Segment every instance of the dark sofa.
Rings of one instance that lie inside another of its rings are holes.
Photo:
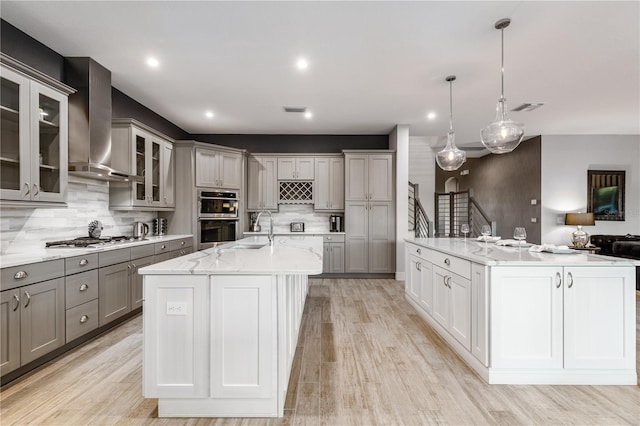
[[[640,260],[640,235],[628,235],[593,235],[590,239],[591,244],[601,248],[599,254]],[[640,291],[640,266],[636,266],[636,289]]]

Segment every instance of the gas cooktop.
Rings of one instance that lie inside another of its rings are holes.
[[[125,242],[142,241],[140,240],[125,236],[114,236],[112,237],[102,237],[98,238],[88,237],[80,237],[68,240],[46,242],[45,245],[47,248],[52,247],[94,247]]]

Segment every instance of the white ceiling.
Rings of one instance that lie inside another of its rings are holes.
[[[112,85],[190,133],[351,134],[388,134],[396,124],[409,124],[412,137],[445,135],[448,128],[449,87],[444,78],[450,74],[458,75],[453,87],[454,127],[459,145],[477,144],[480,128],[493,121],[496,102],[500,94],[500,31],[494,29],[494,22],[507,16],[513,23],[505,31],[505,92],[510,109],[526,102],[545,102],[543,108],[530,112],[511,112],[511,118],[525,123],[527,135],[548,134],[640,134],[640,2],[556,2],[211,2],[2,1],[2,18],[64,56],[90,56],[112,71]],[[307,106],[315,116],[307,121],[299,114],[283,113],[283,105]],[[307,72],[301,72],[293,65],[301,54],[311,63]],[[153,71],[144,62],[147,54],[159,58],[161,66]],[[206,109],[215,111],[214,120],[203,117]],[[425,118],[430,110],[439,114],[432,122]]]

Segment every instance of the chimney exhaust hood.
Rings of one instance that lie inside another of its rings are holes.
[[[117,181],[139,180],[139,177],[115,170],[111,166],[111,127],[112,111],[111,88],[111,72],[89,57],[73,57],[64,59],[65,82],[78,91],[69,97],[69,132],[68,136],[69,158],[69,173],[95,179]]]

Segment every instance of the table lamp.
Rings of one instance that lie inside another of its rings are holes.
[[[572,242],[574,247],[579,248],[584,248],[589,242],[589,234],[582,229],[583,226],[593,226],[595,225],[593,213],[566,213],[565,218],[565,225],[573,225],[577,226],[577,230],[572,233]]]

